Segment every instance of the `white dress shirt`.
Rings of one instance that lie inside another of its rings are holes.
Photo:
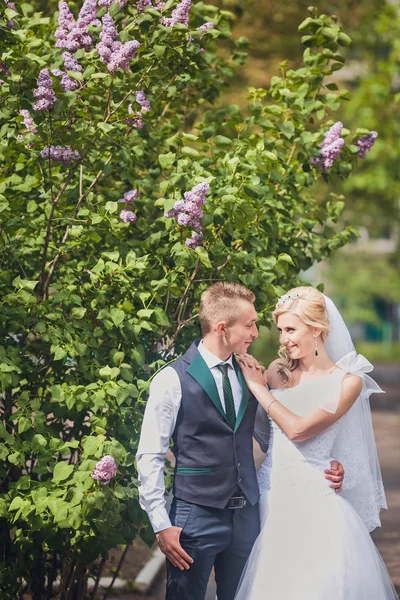
[[[164,477],[164,470],[165,456],[169,448],[170,439],[174,431],[181,402],[182,395],[179,377],[176,371],[171,367],[166,367],[155,376],[151,384],[149,396],[143,420],[137,456],[137,462],[138,476],[141,483],[139,494],[140,505],[147,513],[155,533],[172,526],[166,509]],[[208,350],[201,341],[198,347],[199,352],[209,368],[215,380],[222,406],[225,408],[222,382],[223,378],[222,372],[217,368],[219,364],[229,364],[228,375],[232,388],[236,414],[238,414],[242,396],[241,386],[232,363],[232,355],[228,360],[223,361]]]

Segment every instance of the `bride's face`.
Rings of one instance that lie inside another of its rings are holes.
[[[285,347],[290,358],[296,360],[306,357],[311,356],[315,353],[315,340],[316,330],[308,325],[304,324],[302,320],[297,316],[289,313],[282,313],[277,320],[277,325],[280,336],[280,344]]]

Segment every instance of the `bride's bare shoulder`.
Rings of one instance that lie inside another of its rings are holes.
[[[267,370],[267,374],[268,384],[271,389],[276,389],[280,388],[285,387],[284,380],[283,382],[282,376],[279,371],[282,363],[279,359],[275,359],[269,366]]]

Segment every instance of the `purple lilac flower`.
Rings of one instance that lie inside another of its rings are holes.
[[[0,72],[4,73],[7,76],[11,75],[10,74],[10,72],[6,64],[0,61]]]
[[[90,49],[93,43],[93,37],[88,33],[88,29],[91,25],[100,26],[100,21],[96,18],[97,10],[97,0],[85,0],[79,14],[76,22],[66,2],[62,0],[59,3],[59,16],[58,27],[55,34],[57,40],[56,47],[63,48],[75,53],[79,48]]]
[[[203,32],[203,36],[202,34],[199,39],[202,40],[206,32],[210,29],[214,28],[214,23],[212,22],[207,22],[197,28],[198,31],[202,31]],[[193,41],[194,38],[191,36],[188,37],[189,41]]]
[[[62,55],[63,60],[65,68],[68,71],[77,71],[82,72],[82,67],[74,56],[68,52],[63,52]]]
[[[116,40],[117,32],[112,16],[107,12],[102,19],[102,30],[100,34],[100,41],[96,46],[101,61],[106,64],[109,71],[112,72],[119,68],[124,70],[128,70],[131,61],[136,50],[140,47],[140,43],[135,40],[129,41],[124,44]]]
[[[143,112],[150,112],[150,103],[147,99],[145,94],[142,90],[138,90],[135,95],[136,101],[141,107],[140,111],[135,112],[131,104],[129,104],[128,109],[128,113],[134,117],[126,119],[126,123],[133,126],[138,129],[142,129],[144,126],[144,122],[142,118]]]
[[[92,471],[91,476],[94,479],[98,481],[103,485],[108,484],[112,478],[116,475],[117,467],[115,461],[113,457],[109,455],[105,455],[101,460],[97,462],[95,469]]]
[[[10,9],[15,11],[15,3],[13,2],[7,2],[6,5],[6,7]],[[12,20],[8,20],[6,24],[8,28],[14,28],[15,26],[15,22]]]
[[[343,127],[343,123],[339,121],[338,121],[325,133],[324,140],[320,146],[322,148],[323,148],[330,145],[338,139],[341,135]]]
[[[127,1],[128,0],[98,0],[98,6],[110,8],[110,6],[114,3],[118,4],[121,7],[119,8],[123,8],[125,5]]]
[[[205,33],[210,29],[214,28],[214,23],[212,22],[207,22],[197,28],[197,30],[201,30],[203,33],[203,35],[199,38],[201,39],[203,38]]]
[[[128,70],[134,54],[140,46],[140,42],[133,40],[125,43],[124,44],[118,41],[114,43],[113,48],[113,53],[110,60],[108,64],[108,70],[112,72],[119,68],[125,71]]]
[[[61,146],[51,146],[43,149],[40,154],[42,158],[46,159],[50,158],[50,159],[58,162],[62,162],[64,166],[69,164],[73,161],[78,160],[82,157],[78,151],[74,151],[68,146],[63,147]]]
[[[180,200],[176,201],[172,210],[165,213],[165,217],[176,218],[179,225],[190,227],[201,233],[202,225],[201,220],[203,216],[203,212],[201,207],[205,204],[205,197],[209,189],[209,184],[206,182],[202,182],[189,191],[184,193],[184,200]]]
[[[320,164],[323,171],[326,171],[332,167],[334,162],[338,157],[343,147],[345,142],[343,138],[338,138],[333,142],[329,145],[322,148],[320,156],[321,160]]]
[[[150,110],[150,103],[147,99],[145,93],[141,90],[136,92],[135,97],[136,97],[136,101],[141,107],[141,112],[149,112]]]
[[[140,13],[144,11],[147,7],[152,6],[152,0],[138,0],[138,1],[136,4],[136,9],[138,13]]]
[[[321,166],[321,170],[325,172],[331,168],[334,162],[338,157],[344,145],[344,140],[341,136],[343,125],[340,121],[334,124],[325,134],[324,140],[320,146],[321,150],[319,156],[311,158],[311,164],[318,164]]]
[[[41,70],[38,77],[37,82],[37,87],[33,93],[34,97],[38,99],[33,105],[33,110],[49,110],[56,100],[56,96],[52,88],[53,83],[51,79],[50,74],[47,68]]]
[[[26,127],[25,132],[28,131],[34,134],[37,134],[37,129],[36,129],[32,118],[30,115],[29,111],[22,108],[19,112],[20,115],[24,118],[23,123]]]
[[[182,23],[180,24],[188,25],[190,9],[191,7],[191,0],[182,0],[176,7],[173,11],[170,18],[164,17],[161,20],[162,24],[168,27],[173,27],[175,23]]]
[[[74,91],[79,88],[79,82],[75,80],[70,77],[67,73],[63,73],[60,84],[66,92],[69,92]]]
[[[147,7],[153,7],[161,12],[164,8],[165,6],[165,2],[163,1],[157,1],[153,6],[152,0],[138,0],[136,3],[136,9],[138,13],[140,13],[144,11]]]
[[[136,215],[133,211],[125,209],[123,209],[119,214],[120,219],[124,222],[132,222],[136,221],[137,216]]]
[[[132,189],[124,194],[124,197],[118,200],[118,202],[122,203],[131,204],[138,196],[138,190],[134,189]]]
[[[358,153],[358,157],[365,158],[367,152],[369,152],[378,136],[378,134],[376,131],[372,131],[371,133],[364,136],[358,140],[357,140],[356,144],[359,148]]]
[[[192,232],[192,234],[191,238],[187,238],[185,242],[185,246],[189,248],[194,249],[202,244],[203,240],[203,235],[202,233]]]

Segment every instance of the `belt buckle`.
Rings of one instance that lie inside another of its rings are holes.
[[[243,508],[245,506],[246,502],[245,498],[243,497],[232,497],[229,502],[228,508],[231,509]]]

